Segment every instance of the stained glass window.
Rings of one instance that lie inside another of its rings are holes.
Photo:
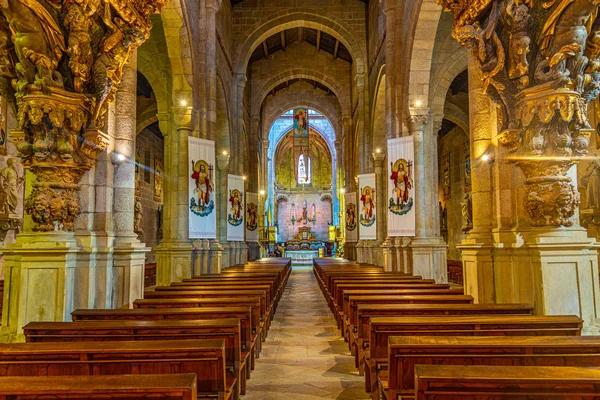
[[[311,178],[310,174],[311,168],[311,161],[309,156],[307,161],[309,162],[305,163],[304,154],[299,155],[298,168],[298,184],[310,184]]]

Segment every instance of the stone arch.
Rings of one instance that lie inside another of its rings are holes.
[[[372,119],[372,149],[378,148],[383,149],[386,147],[387,132],[386,93],[387,78],[384,70],[385,66],[382,66],[379,72],[377,84],[375,91],[375,96],[371,113]]]
[[[167,51],[171,66],[172,80],[172,100],[174,104],[183,100],[193,103],[192,89],[193,87],[193,64],[194,60],[191,51],[190,34],[187,7],[186,1],[182,0],[174,0],[167,3],[162,10],[161,15],[167,46]]]
[[[261,43],[269,37],[284,30],[299,27],[303,27],[317,29],[327,33],[333,36],[341,42],[349,51],[353,58],[356,73],[360,74],[364,73],[366,69],[365,62],[365,50],[352,32],[352,28],[346,24],[333,17],[309,12],[292,12],[280,11],[265,17],[251,28],[247,32],[244,36],[247,38],[235,51],[234,56],[236,73],[244,75],[251,55],[255,48]]]
[[[431,92],[431,98],[430,102],[431,112],[435,118],[439,118],[444,115],[445,112],[446,96],[454,79],[462,72],[466,70],[468,66],[468,57],[466,51],[462,51],[458,52],[455,52],[452,56],[445,60],[443,64],[444,68],[437,75],[442,77],[439,79],[433,79],[434,83]]]
[[[273,76],[258,89],[253,97],[255,104],[262,104],[264,100],[271,91],[281,83],[294,79],[307,79],[316,81],[328,87],[336,96],[344,113],[350,113],[351,107],[350,96],[342,83],[335,78],[323,72],[306,68],[296,68],[287,71],[283,71]]]
[[[436,0],[422,0],[419,9],[417,23],[412,42],[413,44],[411,55],[409,78],[409,89],[408,106],[411,107],[419,100],[424,104],[428,104],[430,89],[431,68],[438,26],[442,12],[442,8],[436,3]]]
[[[454,123],[461,128],[464,132],[468,133],[470,132],[469,127],[469,116],[458,107],[452,103],[448,103],[444,111],[443,118]]]

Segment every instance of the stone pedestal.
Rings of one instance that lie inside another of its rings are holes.
[[[193,246],[189,241],[177,241],[167,242],[163,241],[155,250],[157,257],[157,276],[156,285],[168,285],[172,282],[179,282],[186,278],[192,277],[192,256]]]
[[[410,244],[412,259],[412,274],[419,275],[426,279],[433,279],[438,283],[448,283],[447,264],[447,245],[439,238],[413,238]]]
[[[146,253],[152,250],[136,239],[128,242],[121,241],[115,244],[113,259],[112,274],[112,299],[113,307],[118,308],[127,305],[132,308],[133,301],[137,299],[143,298],[144,290],[144,279],[145,261]]]
[[[69,321],[71,312],[73,308],[74,298],[78,296],[78,288],[74,286],[77,263],[77,255],[80,249],[77,245],[73,233],[25,233],[18,235],[16,243],[7,246],[3,251],[5,259],[5,274],[4,301],[2,317],[2,328],[0,332],[0,341],[5,342],[24,341],[23,326],[32,321]]]

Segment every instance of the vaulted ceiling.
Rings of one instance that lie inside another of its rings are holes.
[[[269,95],[275,96],[277,92],[282,90],[287,89],[294,84],[302,82],[306,82],[312,85],[314,89],[319,89],[329,95],[333,95],[333,94],[330,88],[316,81],[308,79],[301,78],[299,79],[293,79],[283,82],[272,89]]]
[[[269,37],[260,45],[255,49],[250,59],[250,64],[261,59],[268,59],[268,56],[278,51],[285,51],[285,47],[295,42],[305,42],[317,48],[317,51],[323,51],[332,55],[334,59],[339,58],[352,64],[352,57],[349,51],[341,42],[331,35],[316,29],[299,27],[279,32]]]

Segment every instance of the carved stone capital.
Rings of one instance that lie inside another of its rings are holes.
[[[220,171],[223,172],[227,172],[229,167],[230,157],[230,155],[220,154],[221,155],[217,155],[217,165]]]
[[[386,157],[386,154],[383,152],[379,152],[381,153],[374,152],[372,155],[374,162],[374,166],[377,168],[382,168]]]

